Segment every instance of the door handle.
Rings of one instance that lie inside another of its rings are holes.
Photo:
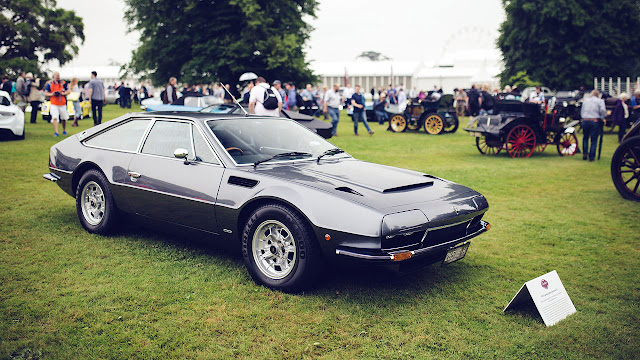
[[[142,176],[140,173],[129,171],[128,174],[130,176],[133,178],[137,178],[136,179]]]

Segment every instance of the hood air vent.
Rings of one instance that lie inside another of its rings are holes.
[[[233,176],[230,176],[228,180],[229,185],[230,184],[248,188],[252,188],[256,186],[259,182],[260,181],[250,179]]]
[[[363,196],[363,195],[356,191],[348,187],[342,186],[344,187],[338,187],[334,189],[336,190],[352,194],[359,196]]]
[[[427,181],[429,182],[425,182],[407,185],[387,189],[383,190],[383,193],[397,192],[400,191],[414,190],[419,188],[428,187],[432,186],[435,183],[432,181]]]

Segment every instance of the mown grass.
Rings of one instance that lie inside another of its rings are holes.
[[[639,204],[623,200],[614,189],[608,167],[618,138],[607,134],[602,160],[592,163],[557,156],[553,147],[529,159],[514,160],[504,156],[480,156],[471,137],[461,130],[452,135],[430,136],[420,133],[393,134],[374,123],[375,136],[353,137],[351,120],[343,114],[338,137],[330,140],[360,159],[427,172],[470,186],[487,196],[491,207],[485,218],[494,225],[491,231],[474,240],[465,260],[445,267],[433,266],[402,277],[370,269],[327,269],[323,281],[314,291],[296,295],[285,294],[254,285],[237,255],[217,244],[195,239],[190,236],[146,230],[132,223],[110,238],[86,233],[76,218],[74,200],[40,176],[47,171],[48,148],[56,142],[49,123],[28,124],[26,141],[0,142],[0,358],[34,355],[43,358],[161,358],[293,358],[349,359],[354,358],[421,359],[429,358],[562,359],[608,358],[631,359],[640,357]],[[503,314],[502,309],[525,281],[556,269],[577,309],[577,313],[549,329],[528,313]],[[105,111],[106,120],[124,113],[111,105]],[[76,133],[93,123],[84,119]]]

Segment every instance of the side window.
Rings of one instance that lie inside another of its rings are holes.
[[[206,141],[195,127],[196,126],[192,126],[194,144],[195,152],[195,159],[206,163],[215,164],[219,164],[218,160],[213,153],[210,147]]]
[[[147,127],[151,120],[145,119],[136,119],[123,123],[85,141],[85,144],[93,146],[97,146],[115,150],[136,151]]]
[[[189,158],[192,158],[193,150],[191,144],[191,124],[184,122],[162,121],[156,121],[151,129],[142,149],[142,153],[169,157],[173,158],[175,150],[179,148],[186,149],[190,154]]]

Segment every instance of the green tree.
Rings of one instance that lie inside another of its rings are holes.
[[[314,79],[303,51],[304,44],[309,38],[311,27],[303,20],[307,16],[315,16],[316,0],[229,0],[209,1],[187,0],[177,2],[169,0],[126,0],[127,7],[126,18],[131,22],[131,30],[139,30],[141,35],[139,48],[134,51],[128,70],[135,73],[145,73],[156,83],[164,85],[172,75],[188,83],[218,81],[234,85],[242,73],[251,71],[270,81],[277,79],[295,82],[301,84]]]
[[[552,88],[575,88],[592,83],[594,77],[609,76],[635,76],[640,69],[640,48],[637,44],[636,34],[640,26],[640,2],[636,0],[618,0],[612,1],[590,0],[554,0],[544,1],[514,0],[503,0],[507,19],[502,23],[497,44],[501,50],[504,58],[504,70],[501,77],[503,84],[523,70],[535,82],[539,82]]]
[[[532,87],[542,85],[535,81],[531,80],[528,74],[524,71],[518,71],[515,75],[509,78],[507,82],[502,85],[510,84],[512,86],[520,88],[518,89],[523,89],[528,87]]]
[[[81,18],[73,11],[56,8],[56,0],[0,0],[0,72],[15,77],[20,70],[40,74],[45,63],[55,59],[62,65],[72,59],[78,52],[77,40],[84,42],[84,26]]]
[[[390,60],[392,59],[378,52],[372,51],[365,51],[356,57],[359,58],[366,58],[370,60],[371,61],[375,61]]]

